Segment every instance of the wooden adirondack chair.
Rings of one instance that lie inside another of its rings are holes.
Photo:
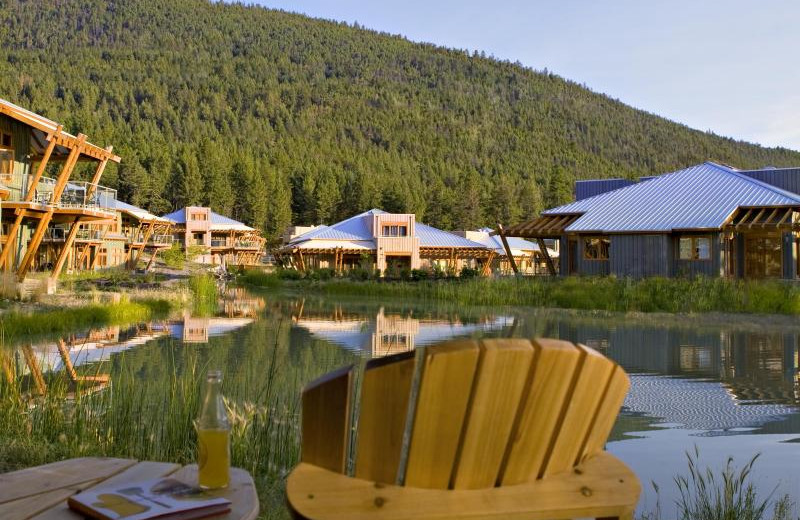
[[[337,370],[310,384],[303,392],[301,462],[288,477],[287,496],[294,517],[314,519],[542,519],[605,518],[631,519],[642,488],[636,476],[624,463],[603,450],[630,383],[623,369],[589,347],[556,340],[495,339],[479,341],[453,341],[412,353],[368,361],[362,378],[360,404],[352,400],[353,367]],[[351,416],[357,416],[357,423],[351,428]],[[351,430],[357,434],[351,443]]]

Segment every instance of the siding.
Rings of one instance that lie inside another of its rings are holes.
[[[615,179],[583,180],[575,182],[575,197],[576,201],[584,199],[621,188],[634,184],[634,181],[626,179],[617,178]]]
[[[652,276],[659,276],[668,277],[671,273],[670,255],[671,251],[669,235],[661,234],[657,235],[615,235],[611,236],[610,255],[610,272],[618,276],[638,278]]]
[[[0,130],[11,133],[15,152],[15,163],[13,179],[5,184],[12,189],[11,200],[19,199],[24,182],[24,176],[29,173],[30,163],[28,156],[30,149],[30,136],[31,128],[5,115],[0,115]]]
[[[716,277],[720,276],[720,270],[722,265],[720,239],[719,233],[713,233],[709,234],[677,234],[672,237],[672,246],[673,252],[672,256],[674,264],[673,272],[675,276],[701,276]],[[686,236],[711,236],[711,258],[708,260],[679,260],[679,239]]]
[[[798,261],[797,256],[797,248],[795,240],[792,233],[784,233],[782,246],[783,250],[783,278],[788,279],[796,279],[798,274],[797,269]]]
[[[575,263],[577,274],[588,275],[608,275],[610,272],[609,260],[588,260],[584,259],[584,237],[580,236],[577,239],[577,256]]]
[[[750,171],[742,171],[741,173],[747,176],[793,193],[800,194],[800,168],[787,168],[785,169],[773,169]]]

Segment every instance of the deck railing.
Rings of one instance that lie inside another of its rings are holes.
[[[97,184],[92,191],[92,183],[82,181],[67,183],[60,197],[54,204],[51,200],[56,184],[56,180],[48,177],[41,177],[34,195],[34,202],[45,205],[52,205],[58,208],[67,208],[101,210],[109,207],[109,202],[117,198],[116,190]]]

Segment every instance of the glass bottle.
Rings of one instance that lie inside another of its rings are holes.
[[[209,370],[207,374],[205,393],[200,414],[195,423],[198,437],[198,478],[200,487],[211,489],[223,488],[228,486],[230,477],[230,423],[226,412],[221,390],[222,382],[222,373],[218,370]]]

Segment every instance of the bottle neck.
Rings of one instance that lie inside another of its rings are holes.
[[[198,427],[204,429],[229,429],[229,423],[222,396],[221,386],[221,380],[209,378],[207,382],[200,416],[198,419]]]

